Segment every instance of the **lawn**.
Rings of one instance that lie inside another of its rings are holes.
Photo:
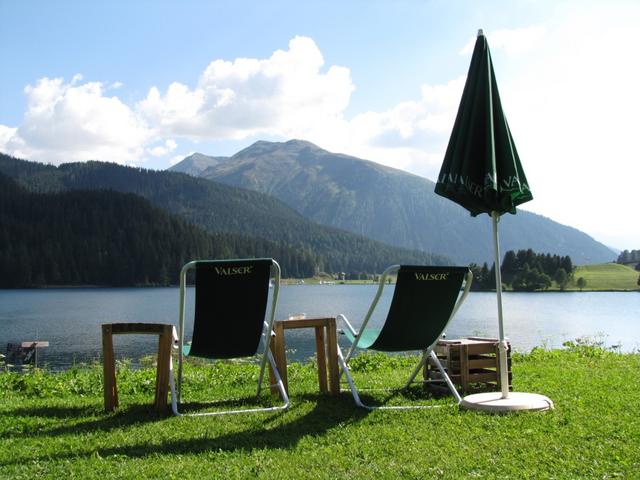
[[[638,290],[640,287],[637,283],[640,273],[629,266],[612,263],[603,264],[578,266],[574,274],[574,280],[582,277],[587,281],[585,290]],[[572,289],[577,288],[575,284],[568,287]]]
[[[0,477],[13,479],[54,478],[273,478],[284,479],[327,478],[452,478],[559,478],[640,478],[640,354],[619,354],[579,343],[561,351],[536,350],[513,358],[514,389],[544,394],[553,399],[557,408],[552,412],[496,415],[458,410],[449,397],[431,398],[419,388],[401,400],[442,406],[429,410],[367,412],[355,408],[347,392],[336,398],[318,394],[313,364],[294,364],[288,369],[292,403],[288,412],[200,418],[179,418],[151,413],[154,375],[152,368],[134,371],[122,364],[118,377],[121,407],[115,414],[102,413],[101,368],[94,366],[55,374],[39,372],[26,374],[0,373]],[[192,365],[184,372],[191,388],[185,391],[186,400],[203,401],[211,386],[220,394],[242,399],[252,391],[257,373],[256,365],[246,363],[218,363],[213,366]],[[377,385],[401,381],[414,358],[373,356],[357,358],[354,366],[356,381]],[[377,393],[372,399],[382,401],[384,397]]]

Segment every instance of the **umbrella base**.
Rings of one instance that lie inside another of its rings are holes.
[[[520,411],[541,411],[553,409],[554,407],[553,401],[547,397],[542,395],[530,393],[510,392],[508,398],[502,398],[501,392],[490,392],[470,395],[463,398],[460,406],[467,409],[478,410],[494,413],[504,413]]]

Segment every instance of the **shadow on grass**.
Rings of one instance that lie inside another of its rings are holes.
[[[137,458],[142,458],[153,455],[183,455],[212,451],[229,451],[261,449],[293,449],[300,440],[308,436],[322,435],[332,428],[353,424],[365,418],[368,412],[353,405],[350,396],[331,397],[315,394],[298,396],[296,402],[287,412],[281,411],[274,413],[255,413],[247,416],[229,415],[223,417],[245,418],[248,426],[245,430],[209,437],[188,438],[190,425],[200,425],[202,421],[219,422],[221,417],[195,418],[172,418],[170,427],[181,434],[183,438],[167,440],[152,445],[147,441],[124,446],[102,447],[97,445],[82,452],[62,452],[46,455],[52,460],[69,460],[93,457],[97,453],[103,458],[116,455]],[[50,413],[63,420],[68,419],[71,424],[48,430],[40,428],[37,433],[38,439],[47,436],[72,435],[126,428],[165,419],[166,415],[152,414],[148,405],[136,405],[114,414],[104,415],[100,418],[95,418],[96,408],[52,408],[13,410],[14,414],[31,415],[46,415]],[[1,464],[7,466],[36,460],[38,455],[35,450],[29,457],[14,458]],[[300,417],[295,411],[304,407],[302,400],[314,404],[313,409]],[[77,415],[93,415],[94,419],[78,423]],[[255,418],[264,419],[258,423]]]
[[[51,407],[11,408],[13,409],[2,412],[0,412],[0,416],[21,417],[40,417],[60,419],[75,418],[96,415],[99,411],[93,406],[88,406],[62,407],[57,406]]]
[[[361,409],[357,409],[344,398],[339,399],[315,395],[304,395],[303,399],[314,403],[312,411],[298,417],[296,410],[303,407],[298,403],[291,408],[289,413],[267,414],[259,427],[253,422],[252,428],[219,436],[164,442],[158,445],[141,444],[123,447],[100,449],[100,456],[123,455],[131,457],[145,457],[149,455],[168,455],[195,454],[210,451],[229,451],[263,449],[292,449],[305,437],[323,435],[332,428],[353,424],[365,418],[368,412]],[[180,419],[180,421],[198,422],[203,420],[194,418]],[[294,418],[291,422],[281,423],[275,420],[287,421],[287,418]]]
[[[74,407],[61,407],[57,406],[30,408],[19,408],[0,414],[16,418],[25,417],[46,422],[52,419],[59,420],[54,427],[50,428],[37,421],[30,425],[23,426],[18,432],[4,432],[3,437],[7,438],[14,437],[39,436],[37,437],[49,436],[53,437],[62,435],[88,433],[98,431],[108,432],[115,429],[162,420],[166,418],[167,414],[155,412],[152,406],[145,404],[136,404],[109,414],[104,412],[101,407],[90,406]]]
[[[447,387],[442,388],[433,386],[429,387],[421,385],[413,385],[408,388],[402,387],[388,388],[375,387],[369,388],[360,388],[358,391],[360,397],[364,404],[374,408],[382,408],[392,406],[403,406],[401,405],[416,407],[443,407],[456,404],[455,400]],[[448,399],[445,403],[440,401],[444,399]]]
[[[263,408],[281,406],[283,402],[273,401],[271,397],[257,399],[253,396],[251,397],[234,399],[210,401],[205,402],[201,401],[192,401],[182,402],[179,406],[179,412],[186,415],[190,414],[212,412],[230,410],[238,410],[258,408]],[[170,409],[167,413],[169,416]]]
[[[0,415],[9,416],[14,418],[25,417],[51,423],[51,419],[58,420],[55,426],[47,428],[40,422],[33,422],[33,425],[27,425],[17,432],[7,432],[3,437],[23,437],[27,435],[48,436],[52,437],[73,434],[90,433],[98,431],[106,432],[126,427],[156,422],[164,420],[172,415],[170,405],[165,412],[157,412],[150,403],[134,404],[116,409],[114,413],[107,413],[100,407],[89,406],[81,407],[50,406],[44,407],[18,408]],[[269,398],[256,400],[255,396],[242,399],[221,400],[212,402],[189,402],[182,404],[180,409],[181,413],[193,413],[237,409],[260,408],[275,405],[275,403],[269,403]]]

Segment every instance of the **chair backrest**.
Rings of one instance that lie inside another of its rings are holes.
[[[395,290],[386,320],[378,336],[368,348],[383,351],[404,351],[425,349],[432,345],[441,335],[454,312],[463,282],[469,273],[469,269],[465,267],[405,266],[399,266]]]
[[[196,276],[195,310],[193,336],[189,355],[214,359],[235,358],[256,355],[265,323],[265,315],[268,301],[271,267],[274,262],[270,259],[252,259],[250,260],[208,261],[195,262]]]

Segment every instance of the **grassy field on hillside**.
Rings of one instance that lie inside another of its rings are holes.
[[[314,365],[291,364],[288,372],[293,404],[288,412],[200,418],[177,418],[151,412],[154,375],[153,369],[133,371],[122,365],[118,375],[121,408],[115,413],[103,413],[100,366],[54,374],[37,371],[29,374],[0,373],[0,479],[67,478],[98,479],[121,478],[191,478],[360,479],[496,478],[513,479],[540,478],[569,479],[638,478],[640,463],[640,354],[620,354],[577,343],[561,351],[536,350],[513,358],[514,389],[545,394],[555,401],[556,409],[550,412],[495,415],[460,410],[449,398],[430,398],[418,387],[402,400],[411,403],[427,402],[440,408],[406,411],[366,411],[356,408],[347,392],[336,398],[318,394]],[[214,390],[216,397],[245,398],[254,389],[257,365],[245,363],[218,363],[213,366],[191,366],[184,372],[190,386],[185,398],[202,401]],[[354,375],[361,384],[400,384],[415,358],[366,355],[354,362]],[[369,395],[371,400],[384,401],[384,395]]]
[[[565,290],[570,291],[575,291],[579,290],[576,284],[578,278],[583,277],[587,282],[584,291],[629,291],[640,290],[640,286],[637,284],[640,273],[630,266],[613,263],[577,266],[573,276],[573,280],[566,286]],[[321,284],[377,284],[377,280],[354,280],[338,281],[329,276],[315,277],[302,281],[295,279],[286,280],[282,283],[289,284],[298,284],[303,283],[308,285]],[[549,290],[558,290],[555,281]]]
[[[576,290],[575,281],[582,276],[587,282],[585,290],[636,290],[640,289],[637,283],[640,273],[631,267],[614,263],[592,265],[578,266],[574,274],[574,284],[569,287]]]

